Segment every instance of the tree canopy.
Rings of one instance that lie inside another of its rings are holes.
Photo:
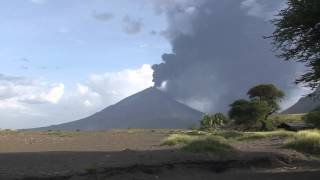
[[[257,122],[262,121],[264,120],[265,116],[270,110],[269,106],[268,106],[267,102],[263,101],[255,100],[249,101],[242,99],[236,101],[230,105],[231,108],[229,112],[230,119],[234,119],[236,124],[245,124],[251,126],[255,126]]]
[[[260,84],[250,89],[247,93],[250,99],[258,99],[258,100],[267,102],[269,107],[270,107],[270,112],[266,115],[265,119],[267,119],[268,116],[274,113],[280,109],[278,104],[280,100],[284,97],[284,93],[272,84]]]
[[[241,99],[236,101],[230,105],[231,109],[230,108],[229,114],[230,118],[234,120],[236,124],[240,124],[247,125],[247,127],[257,127],[259,123],[262,130],[269,130],[268,121],[268,117],[272,114],[279,110],[279,106],[278,104],[280,100],[284,97],[284,93],[272,84],[261,84],[256,86],[255,86],[248,91],[247,95],[249,96],[249,100]]]
[[[279,51],[279,56],[287,60],[294,60],[300,62],[304,62],[308,68],[308,71],[296,80],[296,83],[300,83],[305,84],[313,88],[319,87],[320,81],[320,0],[288,0],[288,5],[285,9],[281,10],[277,17],[272,21],[276,28],[271,37],[273,40],[273,44],[275,48]]]

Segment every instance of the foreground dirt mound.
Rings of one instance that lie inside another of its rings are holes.
[[[293,177],[297,179],[304,177],[308,177],[308,179],[314,179],[320,175],[320,166],[319,162],[313,161],[307,161],[277,154],[263,153],[248,154],[242,153],[222,157],[208,154],[193,154],[170,150],[148,151],[136,151],[126,150],[119,152],[84,152],[80,153],[72,152],[68,152],[12,154],[1,154],[0,157],[1,166],[0,173],[0,180],[14,179],[19,180],[81,180],[137,179],[143,179],[147,180],[154,179],[209,179],[218,177],[221,179],[231,179],[242,175],[244,179],[248,178],[271,179],[269,178],[278,179],[286,177]],[[3,166],[6,161],[7,166]],[[23,164],[17,164],[23,162]]]

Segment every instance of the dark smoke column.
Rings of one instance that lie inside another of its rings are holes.
[[[270,43],[261,37],[272,34],[273,28],[266,19],[248,14],[248,9],[244,8],[241,0],[206,0],[197,6],[189,7],[183,10],[181,8],[171,9],[167,13],[169,24],[168,34],[172,45],[172,54],[163,54],[162,58],[163,62],[153,66],[154,71],[153,78],[156,86],[160,86],[165,80],[167,83],[167,92],[179,100],[199,109],[212,112],[227,112],[228,106],[236,99],[245,97],[247,90],[254,85],[262,83],[273,83],[288,93],[292,90],[293,83],[298,69],[297,64],[282,61],[276,58],[271,49]],[[182,26],[177,17],[184,20],[188,19],[188,26]],[[269,1],[259,0],[264,3],[275,3]],[[180,27],[190,27],[190,29],[183,29]],[[272,8],[273,4],[265,4]],[[182,17],[185,10],[185,18],[180,18]]]

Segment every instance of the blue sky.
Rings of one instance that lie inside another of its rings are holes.
[[[1,41],[0,48],[0,128],[23,128],[48,125],[74,120],[87,116],[136,92],[153,85],[151,65],[161,61],[161,55],[165,52],[170,52],[170,45],[167,39],[160,33],[168,28],[165,15],[155,11],[154,4],[144,0],[11,0],[0,2],[0,37]]]
[[[0,57],[2,65],[0,68],[0,73],[21,76],[43,77],[51,81],[62,81],[67,84],[85,79],[89,75],[93,73],[100,73],[118,71],[125,68],[137,68],[144,64],[153,64],[160,61],[161,53],[171,50],[167,40],[161,36],[151,34],[150,32],[154,30],[158,31],[166,28],[166,22],[163,16],[155,14],[150,4],[129,0],[66,0],[12,0],[1,2],[0,11],[0,20],[1,24],[0,35],[1,42],[0,49]],[[141,29],[136,32],[131,34],[124,32],[124,24],[123,20],[126,16],[141,23]],[[110,14],[112,17],[104,19],[98,19],[94,16],[101,14]]]

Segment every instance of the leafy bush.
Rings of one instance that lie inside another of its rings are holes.
[[[255,127],[263,121],[270,110],[270,109],[267,102],[258,100],[253,100],[249,101],[245,100],[238,100],[229,106],[231,106],[229,113],[230,118],[234,119],[235,120],[235,124],[240,125],[244,125],[249,129],[253,127]]]
[[[263,120],[262,123],[264,124],[263,127],[264,125],[263,130],[266,131],[272,131],[276,130],[276,128],[275,124],[271,121],[267,120]]]
[[[305,122],[310,123],[314,125],[319,128],[320,128],[320,107],[319,107],[315,109],[306,114],[303,118],[304,121],[305,119]]]
[[[203,130],[213,130],[218,129],[229,122],[229,120],[224,114],[220,113],[217,113],[213,115],[205,115],[201,121],[200,123],[201,125],[200,129]]]
[[[227,143],[227,142],[224,138],[220,137],[209,137],[205,139],[203,139],[195,140],[188,143],[181,149],[188,152],[198,153],[203,152],[221,153],[224,153],[233,151],[233,147]]]
[[[301,131],[296,134],[293,140],[288,141],[285,146],[285,147],[297,150],[298,151],[299,151],[316,155],[320,155],[320,130],[304,130],[306,131]]]

